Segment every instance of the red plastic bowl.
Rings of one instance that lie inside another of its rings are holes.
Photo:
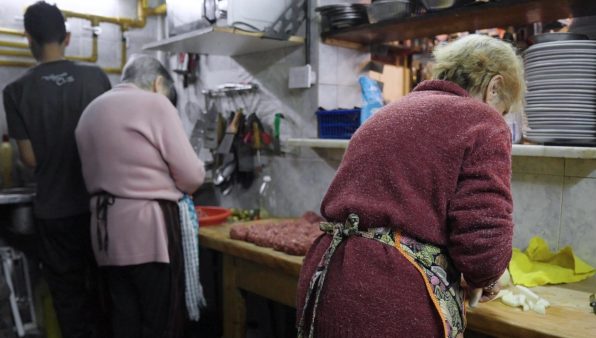
[[[228,217],[232,214],[231,210],[224,208],[220,207],[204,206],[196,206],[196,211],[199,218],[199,226],[216,225],[225,222]]]

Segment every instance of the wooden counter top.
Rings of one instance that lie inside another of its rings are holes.
[[[274,269],[279,269],[290,275],[298,277],[304,257],[302,256],[294,256],[268,248],[258,246],[248,242],[231,239],[229,235],[230,228],[234,225],[241,223],[229,223],[215,226],[204,226],[200,227],[199,242],[201,246],[234,256],[240,257],[247,260],[262,264]],[[271,220],[262,220],[243,223],[247,226],[254,224],[265,223],[271,223]]]
[[[531,289],[551,303],[546,315],[541,315],[530,311],[525,312],[520,309],[511,308],[498,301],[486,303],[468,311],[468,327],[476,331],[498,337],[575,337],[579,338],[596,337],[596,316],[589,304],[589,294],[596,292],[596,276],[580,283],[552,286],[538,287]],[[217,226],[203,226],[200,230],[200,245],[211,249],[274,269],[283,271],[287,275],[298,277],[303,260],[303,256],[292,256],[267,248],[259,247],[251,243],[231,239],[228,234],[232,224],[226,224]],[[257,221],[245,223],[247,225],[271,221]],[[296,290],[291,290],[293,295]]]
[[[579,338],[596,337],[596,316],[589,304],[589,294],[596,292],[596,279],[594,277],[579,283],[547,286],[531,288],[535,293],[549,301],[551,305],[546,311],[546,315],[542,315],[529,311],[525,312],[520,309],[509,307],[497,301],[482,304],[477,308],[468,310],[468,326],[477,331],[497,336],[508,337],[573,337]]]

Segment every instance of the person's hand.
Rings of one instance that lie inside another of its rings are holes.
[[[511,279],[508,270],[505,270],[501,277],[496,281],[483,288],[470,288],[463,275],[461,279],[461,285],[463,288],[468,290],[467,293],[470,307],[476,307],[479,302],[482,303],[487,302],[494,299],[499,293],[503,288],[507,288],[511,283]]]
[[[495,298],[498,294],[501,289],[501,285],[497,281],[481,289],[482,293],[480,298],[480,302],[482,303],[487,302]]]

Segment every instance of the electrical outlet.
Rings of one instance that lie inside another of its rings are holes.
[[[295,67],[291,67],[289,71],[289,88],[291,89],[310,88],[316,81],[316,73],[312,70],[311,65],[304,65],[306,66]]]

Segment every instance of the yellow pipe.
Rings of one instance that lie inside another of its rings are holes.
[[[137,5],[137,18],[127,18],[111,17],[87,14],[64,10],[62,12],[65,17],[85,19],[91,22],[92,26],[98,26],[100,22],[115,24],[120,26],[122,33],[130,28],[143,28],[146,24],[146,20],[147,16],[158,15],[162,15],[166,13],[167,7],[165,3],[151,9],[148,4],[148,0],[138,0]],[[75,61],[92,62],[96,62],[98,58],[98,47],[97,36],[93,35],[93,39],[91,56],[86,57],[78,56],[66,56],[67,59]],[[122,36],[121,49],[121,63],[120,67],[114,67],[102,68],[108,73],[121,73],[127,58],[126,42],[124,36]],[[7,60],[0,60],[0,66],[29,67],[37,63],[32,62],[27,62]],[[4,50],[0,50],[0,55],[15,56],[31,56],[30,52]],[[28,44],[4,41],[0,41],[0,46],[19,48],[27,48]],[[16,30],[4,28],[0,28],[0,34],[7,34],[21,36],[25,36],[25,33]]]
[[[148,8],[146,14],[146,15],[150,16],[157,15],[163,15],[167,13],[167,5],[164,3],[154,8]]]
[[[3,60],[0,60],[0,68],[1,66],[16,67],[31,67],[36,65],[38,63],[26,61]]]
[[[143,28],[146,23],[146,19],[147,15],[160,15],[165,13],[166,9],[163,5],[153,8],[148,8],[148,0],[138,0],[137,5],[137,18],[130,18],[112,17],[88,14],[66,10],[62,10],[62,12],[65,17],[85,19],[94,22],[92,21],[116,24],[126,28]]]
[[[66,59],[74,61],[87,62],[96,62],[98,58],[98,45],[97,36],[93,35],[93,40],[91,56],[86,57],[78,56],[66,56]],[[104,70],[109,73],[120,73],[126,61],[127,56],[126,43],[123,39],[121,46],[121,50],[122,58],[120,67],[106,68]],[[21,61],[5,60],[0,60],[0,66],[26,67],[30,67],[36,64],[35,62]],[[28,51],[0,50],[0,56],[27,57],[32,57],[31,53]]]
[[[13,29],[7,28],[0,28],[0,34],[13,35],[25,37],[25,33],[24,32]]]
[[[27,43],[16,42],[8,41],[0,41],[0,46],[5,47],[17,48],[26,49],[29,47]]]
[[[167,11],[166,3],[153,8],[148,7],[148,0],[138,0],[137,5],[137,18],[128,18],[112,17],[88,14],[66,10],[62,10],[63,15],[66,17],[85,19],[90,21],[95,25],[100,22],[116,24],[123,27],[138,28],[143,28],[146,23],[146,17],[152,15],[164,15]],[[17,30],[5,28],[0,28],[0,34],[5,34],[21,36],[25,36],[25,33]]]
[[[93,63],[97,61],[98,57],[98,45],[97,36],[94,35],[92,39],[92,48],[90,56],[66,56],[65,58],[72,61],[89,62]],[[24,51],[18,50],[0,50],[0,55],[7,56],[33,57],[29,50]],[[6,47],[19,48],[28,48],[28,45],[23,43],[17,43],[4,41],[0,41],[0,46]]]
[[[89,56],[66,56],[65,58],[69,60],[75,61],[86,62],[94,63],[97,62],[98,58],[98,39],[97,35],[93,34],[92,41],[92,46],[91,55]]]
[[[0,55],[5,56],[25,57],[31,57],[32,55],[30,51],[14,50],[0,50]]]
[[[121,58],[120,67],[106,67],[102,69],[107,73],[114,74],[120,74],[122,71],[126,63],[127,59],[127,55],[126,40],[124,35],[124,31],[122,31],[121,42]]]

